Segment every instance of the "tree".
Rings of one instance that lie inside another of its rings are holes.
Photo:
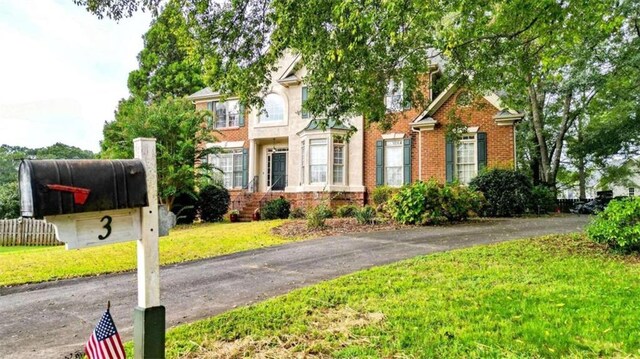
[[[327,119],[343,119],[353,114],[363,114],[368,121],[387,120],[383,99],[388,79],[402,82],[406,99],[418,108],[424,106],[424,74],[428,73],[429,59],[440,56],[446,60],[448,73],[451,78],[478,92],[490,90],[502,93],[506,105],[526,112],[534,143],[532,157],[540,181],[553,187],[565,149],[565,139],[578,117],[583,116],[608,79],[616,74],[625,58],[620,54],[638,52],[640,6],[637,2],[612,0],[452,0],[444,2],[409,0],[255,0],[216,2],[189,0],[184,7],[194,25],[203,52],[207,84],[225,93],[235,93],[247,105],[261,105],[260,94],[270,82],[269,76],[277,59],[286,51],[299,53],[310,72],[305,80],[310,89],[305,110]],[[116,5],[106,0],[75,0],[96,14],[119,18],[140,7],[156,9],[155,1],[120,0]]]
[[[16,218],[20,216],[20,202],[18,185],[18,181],[13,181],[0,184],[0,219],[5,219]]]
[[[194,189],[197,175],[196,164],[204,160],[208,154],[213,153],[214,149],[202,148],[203,144],[216,140],[203,125],[208,112],[202,111],[196,111],[192,103],[185,99],[167,98],[154,103],[148,104],[136,97],[120,101],[114,121],[105,123],[103,131],[104,138],[101,142],[101,158],[133,158],[133,139],[140,137],[156,137],[157,144],[158,195],[161,203],[170,210],[176,196],[180,193],[192,193]],[[204,171],[208,168],[205,164],[201,164],[199,168]]]
[[[157,100],[167,96],[180,97],[196,92],[204,87],[204,83],[202,79],[202,63],[197,51],[195,39],[190,30],[185,17],[181,11],[182,0],[171,0],[165,6],[157,18],[153,20],[149,29],[144,35],[144,48],[138,55],[139,69],[133,71],[129,74],[128,85],[131,95],[146,100]]]

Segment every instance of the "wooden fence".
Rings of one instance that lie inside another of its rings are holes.
[[[38,220],[26,218],[17,219],[0,220],[0,246],[44,246],[59,245],[64,244],[55,238],[55,231],[53,225],[42,220]]]

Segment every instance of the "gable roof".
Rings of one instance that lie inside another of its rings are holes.
[[[455,82],[449,84],[429,105],[426,109],[415,118],[410,124],[412,125],[431,124],[435,123],[435,121],[431,116],[437,112],[446,101],[459,89],[459,85]],[[504,107],[501,102],[499,96],[492,92],[490,92],[482,97],[499,111],[494,117],[494,119],[518,119],[522,117],[522,114],[514,110]]]
[[[194,100],[204,99],[207,98],[216,97],[220,95],[220,93],[216,91],[211,90],[211,88],[207,87],[206,87],[188,96],[187,95],[187,99]]]
[[[295,73],[297,69],[296,70],[296,66],[301,59],[301,54],[296,54],[293,59],[283,72],[281,76],[278,78],[277,82],[281,84],[286,87],[293,84],[297,84],[301,82],[301,79],[297,77]]]

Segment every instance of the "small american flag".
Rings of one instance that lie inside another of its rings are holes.
[[[108,309],[107,309],[84,347],[85,353],[89,359],[115,359],[126,358],[122,342]]]

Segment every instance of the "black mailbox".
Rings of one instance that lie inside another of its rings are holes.
[[[43,218],[45,216],[122,209],[148,206],[145,170],[142,161],[134,159],[132,160],[23,160],[20,166],[19,171],[21,202],[21,213],[23,217]]]

